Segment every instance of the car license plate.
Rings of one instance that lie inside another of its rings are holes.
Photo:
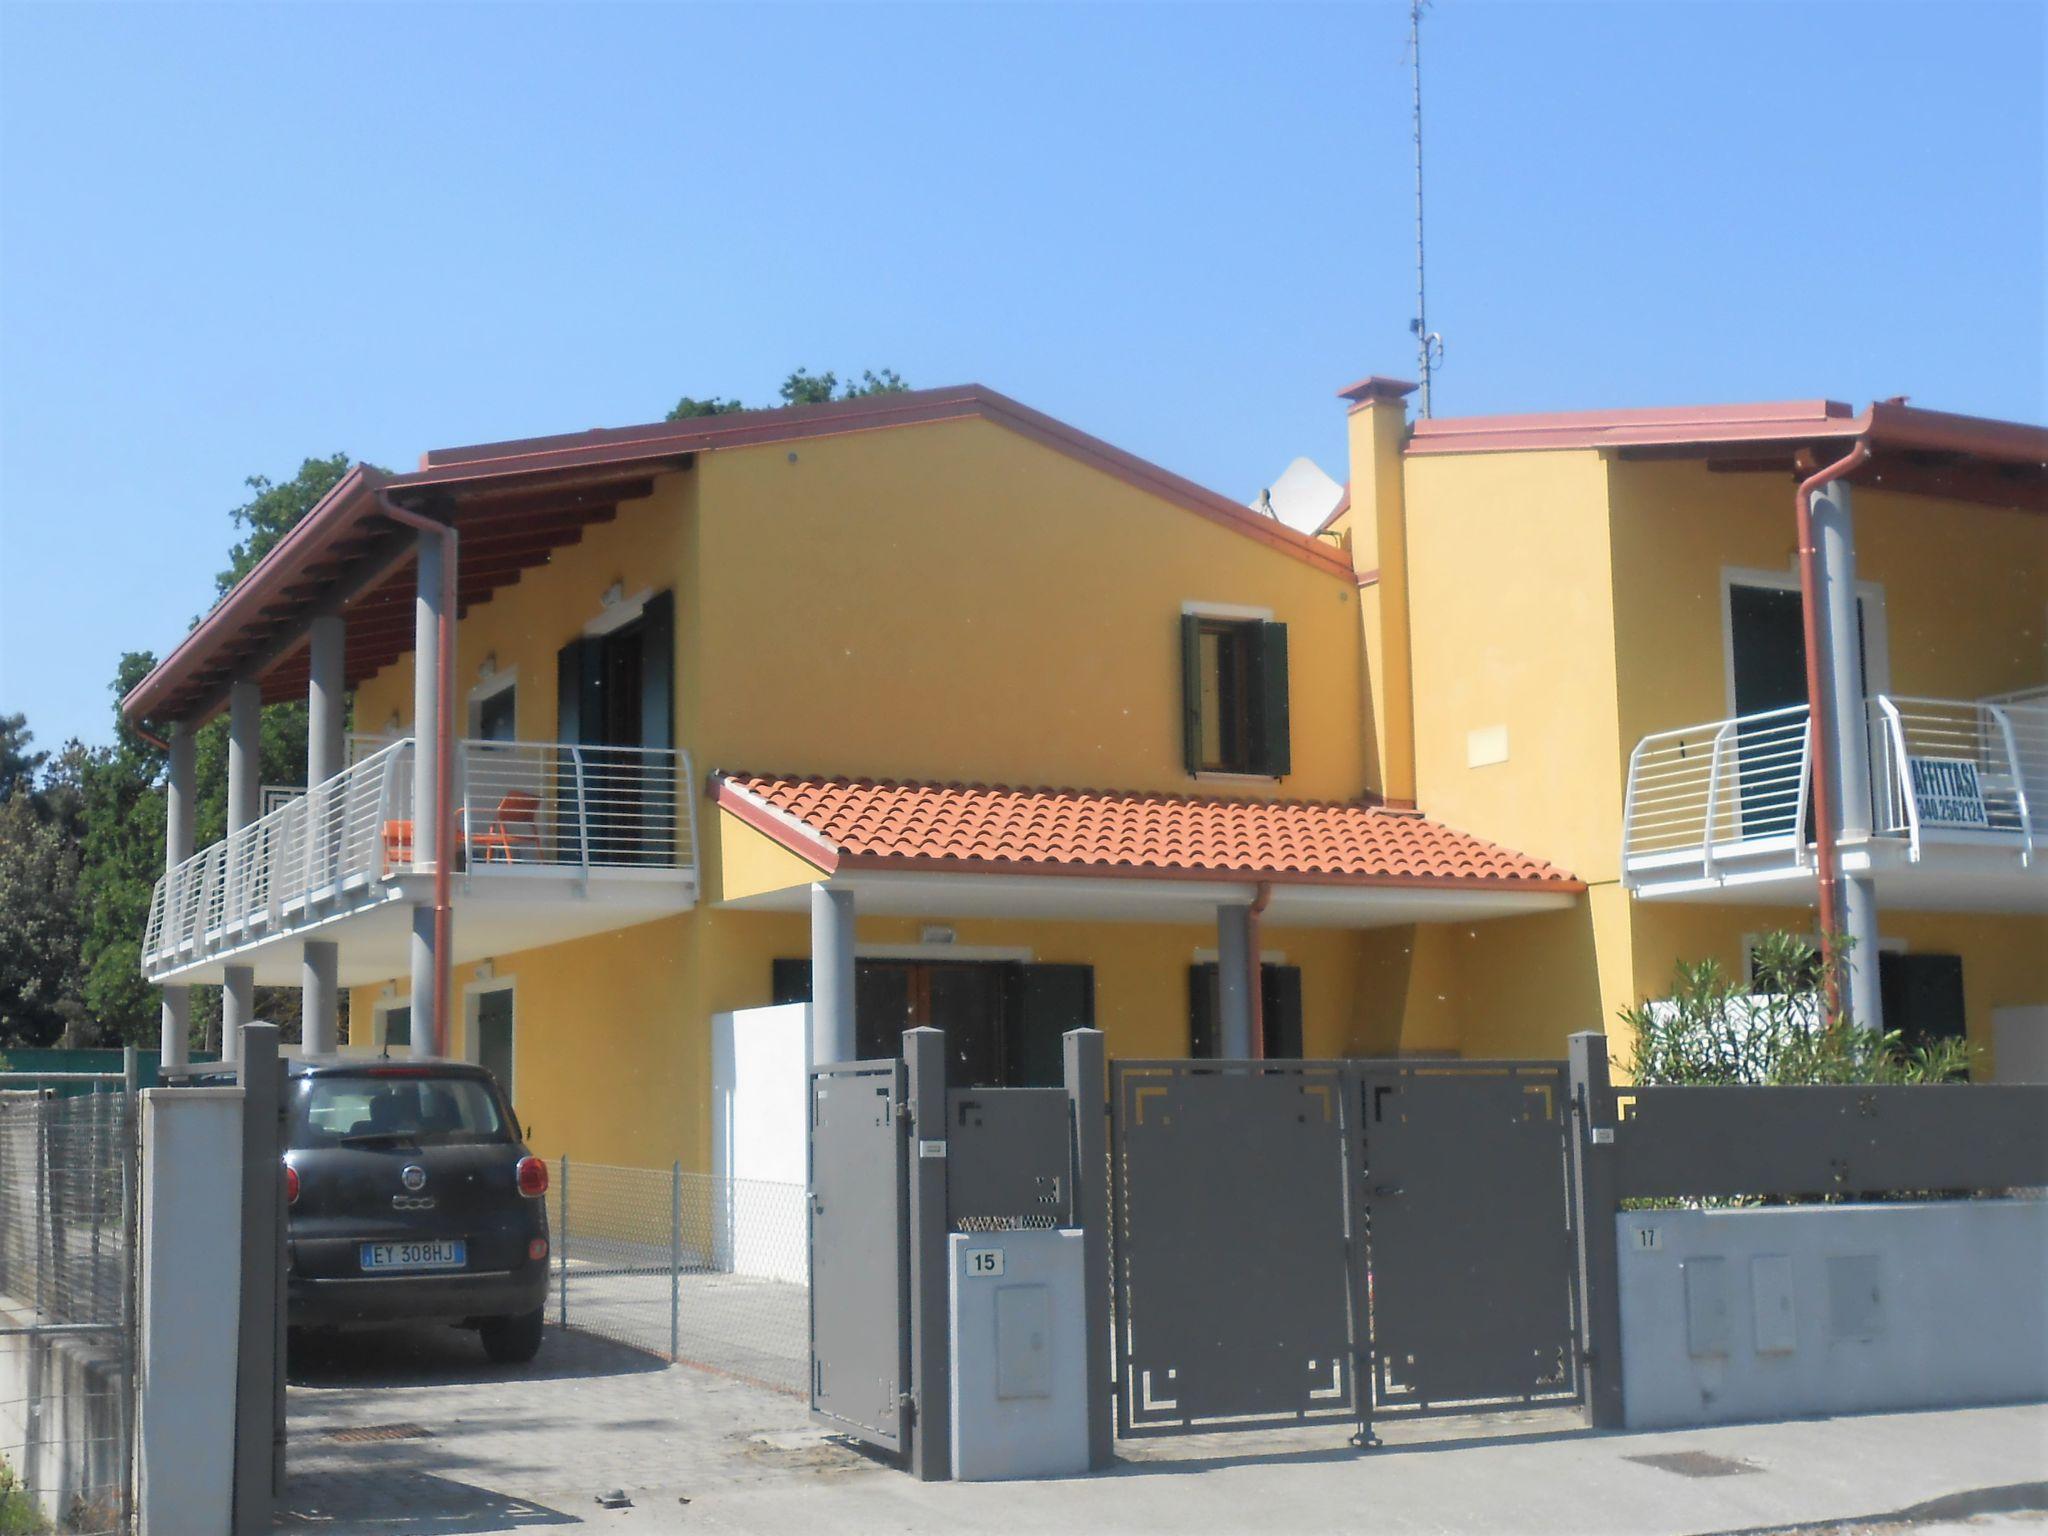
[[[392,1242],[365,1243],[360,1246],[360,1267],[365,1271],[427,1270],[461,1268],[466,1263],[466,1244],[461,1240],[424,1240]]]

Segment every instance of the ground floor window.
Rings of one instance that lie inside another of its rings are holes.
[[[383,1047],[387,1050],[396,1047],[411,1047],[411,1011],[409,1005],[395,1005],[382,1010],[383,1030]]]
[[[1303,1055],[1302,990],[1300,967],[1266,962],[1261,967],[1261,1006],[1263,1026],[1263,1058],[1273,1060],[1300,1059]],[[1198,1059],[1212,1059],[1220,1056],[1220,970],[1214,961],[1189,966],[1189,1056]]]
[[[1070,1029],[1094,1027],[1093,967],[1019,962],[862,959],[856,965],[856,1050],[862,1060],[900,1055],[900,1033],[914,1027],[936,1027],[946,1032],[949,1082],[956,1087],[1057,1086],[1063,1081],[1062,1035]],[[785,958],[773,962],[773,998],[776,1003],[809,1002],[811,995],[811,964],[808,958]]]

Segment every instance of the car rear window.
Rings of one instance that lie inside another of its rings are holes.
[[[476,1144],[512,1140],[510,1124],[496,1091],[485,1080],[464,1076],[406,1076],[367,1074],[322,1074],[303,1079],[295,1101],[295,1146],[309,1147],[396,1142],[420,1145]]]

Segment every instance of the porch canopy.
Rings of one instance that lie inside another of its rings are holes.
[[[724,907],[792,912],[809,908],[811,884],[852,890],[862,912],[901,915],[1207,923],[1222,910],[1247,907],[1265,890],[1264,921],[1278,926],[1365,927],[1506,917],[1569,906],[1586,887],[1564,870],[1409,812],[1362,801],[1328,802],[1187,797],[1145,792],[1049,789],[720,773],[710,787],[727,825]],[[784,857],[779,870],[734,859],[730,822],[756,833]]]

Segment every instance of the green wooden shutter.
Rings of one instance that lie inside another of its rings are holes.
[[[1063,1035],[1069,1030],[1094,1027],[1093,967],[1075,964],[1019,964],[1013,969],[1005,1047],[1006,1085],[1012,1087],[1057,1087],[1064,1083]]]
[[[1263,1055],[1267,1060],[1296,1060],[1303,1056],[1302,973],[1298,966],[1266,964],[1261,969]]]
[[[1202,759],[1202,666],[1199,616],[1188,614],[1180,618],[1183,696],[1183,756],[1187,772],[1192,775],[1200,771]]]
[[[675,656],[674,595],[672,589],[647,598],[640,621],[641,671],[641,746],[666,749],[675,747],[673,680]]]
[[[1253,772],[1282,778],[1291,772],[1291,761],[1287,633],[1285,624],[1264,622],[1257,624],[1252,639],[1254,681],[1251,702]]]
[[[1214,963],[1198,963],[1188,967],[1189,1009],[1189,1056],[1193,1059],[1215,1059],[1219,1050],[1218,1027],[1220,978],[1218,965]]]

